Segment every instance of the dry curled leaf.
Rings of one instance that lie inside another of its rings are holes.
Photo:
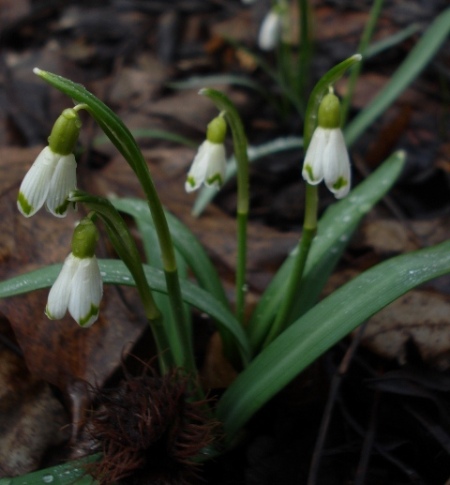
[[[450,303],[447,296],[427,290],[415,290],[408,293],[394,302],[370,319],[364,333],[362,344],[384,357],[391,359],[396,359],[403,363],[407,357],[406,347],[407,343],[413,343],[424,361],[443,370],[450,368]]]
[[[0,476],[14,476],[29,472],[39,465],[44,454],[49,447],[58,445],[67,440],[71,428],[67,426],[68,416],[62,405],[55,397],[47,383],[31,374],[28,370],[23,358],[19,355],[12,331],[6,319],[0,318],[0,333],[2,342],[0,346]]]

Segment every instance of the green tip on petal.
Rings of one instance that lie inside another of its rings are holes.
[[[65,215],[71,202],[68,200],[66,200],[66,201],[55,209],[55,214],[60,215]]]
[[[186,183],[192,187],[193,189],[196,185],[196,181],[194,177],[188,175],[186,181]]]
[[[19,192],[17,202],[19,206],[22,213],[26,216],[30,216],[34,208],[29,203],[25,196],[22,192]]]
[[[211,186],[216,185],[220,188],[223,184],[223,180],[221,174],[218,173],[207,179],[206,184],[206,185]]]
[[[347,180],[341,176],[342,177],[339,177],[337,181],[332,185],[333,189],[338,190],[339,190],[347,185],[348,185],[348,180]]]
[[[305,164],[304,166],[304,170],[307,172],[308,176],[311,181],[315,181],[314,172],[313,174],[312,166],[308,164]]]
[[[84,317],[80,318],[78,322],[77,323],[82,327],[86,326],[94,316],[96,319],[99,313],[99,307],[94,305],[92,303],[89,312]]]
[[[48,306],[46,306],[45,311],[45,315],[51,320],[55,320],[58,319],[54,317],[51,313],[48,308]]]

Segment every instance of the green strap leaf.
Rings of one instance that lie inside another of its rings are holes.
[[[222,396],[217,409],[217,416],[223,423],[228,439],[232,439],[251,417],[258,410],[297,375],[332,346],[370,317],[411,289],[431,279],[450,273],[450,240],[435,246],[393,258],[374,267],[355,278],[337,290],[296,321],[254,359],[246,370],[242,372]]]
[[[171,214],[166,211],[166,217],[173,240],[175,246],[194,273],[200,286],[211,294],[224,305],[228,305],[228,301],[222,284],[216,270],[204,249],[190,229],[186,227],[183,223]],[[111,202],[117,210],[129,214],[139,223],[145,222],[153,224],[150,212],[148,206],[143,200],[135,198],[122,198],[118,199],[111,199]]]
[[[243,329],[229,309],[210,294],[188,281],[181,281],[181,290],[184,301],[211,316],[217,324],[232,334],[237,343],[241,358],[244,366],[248,364],[250,356],[250,352],[247,338]],[[10,297],[49,287],[53,284],[61,269],[62,264],[56,264],[14,277],[0,283],[0,298]],[[103,281],[108,284],[136,286],[131,274],[122,261],[102,259],[99,263]],[[153,291],[167,294],[167,288],[163,272],[147,265],[143,265],[148,284]]]
[[[184,224],[168,212],[165,214],[176,250],[180,253],[186,263],[192,270],[201,288],[202,288],[213,296],[225,306],[228,307],[228,301],[223,287],[218,274],[207,254],[195,236]],[[150,212],[146,204],[141,199],[113,199],[112,202],[117,209],[134,217],[143,237],[147,239],[152,236],[148,233],[147,228],[151,230],[149,226],[153,223]],[[228,332],[224,332],[224,327],[219,325],[219,330],[222,340],[224,354],[236,368],[240,368],[242,364],[239,357],[239,352],[236,346],[236,342],[233,337]],[[164,309],[159,305],[162,311]],[[147,242],[144,247],[148,246]]]
[[[396,152],[391,156],[374,172],[352,190],[348,197],[330,206],[319,221],[317,235],[313,242],[306,265],[300,293],[293,309],[293,316],[298,317],[316,303],[320,293],[335,265],[338,261],[355,229],[361,220],[392,186],[403,168],[405,161],[405,152]],[[284,284],[287,279],[294,264],[295,254],[291,253],[278,271],[258,303],[253,313],[248,329],[248,333],[251,346],[254,352],[258,350],[266,336],[272,321],[283,297]]]
[[[440,14],[428,28],[420,40],[411,51],[383,89],[364,110],[349,123],[344,131],[348,146],[352,145],[357,139],[389,106],[408,86],[420,73],[431,60],[450,33],[450,8],[447,8],[444,12]]]
[[[0,485],[42,485],[46,484],[57,485],[93,485],[99,483],[87,474],[88,465],[98,460],[100,455],[96,454],[82,459],[36,471],[19,477],[3,478],[0,479]]]

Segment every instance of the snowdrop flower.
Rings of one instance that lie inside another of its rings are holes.
[[[85,217],[75,229],[72,241],[72,251],[66,259],[60,273],[50,291],[45,312],[49,319],[62,319],[68,310],[70,314],[81,327],[89,327],[96,321],[99,313],[99,307],[103,292],[102,281],[97,259],[94,254],[95,247],[98,236],[98,232],[94,224],[89,217]]]
[[[327,187],[338,199],[345,197],[348,193],[350,189],[351,179],[350,164],[349,157],[342,132],[340,128],[340,104],[338,99],[330,89],[330,93],[325,96],[320,105],[318,113],[318,125],[314,132],[305,156],[302,174],[304,179],[310,184],[315,185],[324,180]]]
[[[258,45],[261,50],[268,51],[274,50],[277,46],[281,36],[282,26],[282,18],[280,14],[276,9],[272,8],[267,14],[264,18],[259,31],[258,40]]]
[[[267,51],[271,51],[275,49],[279,43],[283,35],[287,30],[288,16],[287,18],[288,8],[288,4],[283,0],[278,0],[264,18],[261,24],[258,37],[258,45],[261,50]]]
[[[224,141],[226,134],[226,123],[223,116],[219,115],[208,124],[207,131],[207,138],[200,146],[189,171],[187,177],[185,184],[185,191],[191,192],[199,188],[202,183],[210,187],[214,187],[218,189],[223,185],[226,171],[226,154],[224,145]]]
[[[67,199],[69,192],[76,188],[76,161],[72,152],[79,135],[81,124],[77,111],[73,109],[65,109],[56,122],[49,138],[49,145],[42,150],[25,176],[20,187],[17,202],[19,211],[26,217],[32,217],[45,203],[47,210],[57,217],[63,217],[67,214],[70,204]]]

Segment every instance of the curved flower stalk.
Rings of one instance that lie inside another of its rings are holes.
[[[50,319],[61,319],[68,310],[71,315],[78,324],[83,327],[89,327],[98,319],[99,307],[103,292],[103,285],[98,263],[94,253],[95,248],[98,237],[98,232],[90,217],[85,217],[75,229],[72,241],[72,251],[66,259],[59,275],[50,291],[45,312]]]
[[[340,106],[339,99],[334,94],[331,87],[330,92],[323,99],[320,105],[318,113],[318,125],[315,130],[306,153],[302,173],[303,177],[310,185],[317,185],[323,180],[330,191],[339,199],[345,197],[348,193],[350,189],[351,175],[349,157],[343,135],[340,126]]]
[[[157,347],[164,350],[170,348],[173,352],[161,352],[162,371],[166,372],[170,367],[164,363],[166,361],[183,368],[194,375],[196,371],[195,361],[190,343],[190,327],[185,320],[185,313],[183,309],[177,263],[171,236],[162,205],[145,159],[134,138],[128,129],[112,110],[82,86],[60,76],[35,68],[33,72],[51,85],[82,105],[95,120],[106,135],[123,156],[137,176],[144,191],[154,222],[158,238],[166,283],[174,321],[167,320],[163,323],[158,309],[150,301],[149,290],[144,280],[139,286],[146,296],[143,302],[148,320],[152,328],[161,339],[157,342]],[[120,236],[115,228],[109,225],[110,233],[116,241],[121,238],[122,228]],[[128,259],[128,255],[122,252],[121,259]],[[131,271],[136,268],[129,268]]]
[[[280,305],[274,320],[266,335],[262,345],[266,346],[292,322],[291,311],[295,300],[300,290],[304,270],[310,248],[317,229],[318,195],[317,184],[324,179],[327,185],[337,198],[342,198],[348,193],[350,186],[350,168],[348,156],[340,129],[340,107],[338,98],[333,94],[332,85],[343,75],[346,70],[362,59],[361,55],[355,54],[334,67],[321,78],[314,88],[309,99],[306,114],[304,130],[304,145],[307,150],[303,170],[303,177],[307,180],[305,202],[305,211],[302,236],[299,242],[291,273],[285,285]]]
[[[185,184],[185,189],[188,193],[197,190],[203,182],[207,187],[213,187],[219,190],[224,183],[226,168],[226,153],[224,144],[224,140],[226,135],[226,123],[223,116],[219,115],[208,124],[207,131],[207,138],[200,146],[189,171]]]
[[[49,140],[49,145],[42,150],[24,178],[20,187],[17,202],[19,211],[26,217],[31,217],[45,204],[47,210],[57,217],[65,217],[71,205],[68,200],[69,193],[76,189],[76,163],[73,151],[82,124],[76,111],[84,106],[80,105],[76,107],[64,110],[54,125]]]

